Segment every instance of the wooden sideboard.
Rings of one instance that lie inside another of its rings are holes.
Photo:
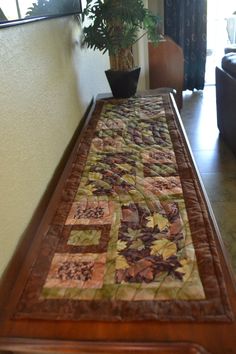
[[[18,264],[18,269],[11,268],[4,278],[0,288],[0,350],[9,352],[46,353],[63,353],[94,354],[98,353],[109,354],[115,353],[120,354],[136,353],[145,354],[149,353],[154,354],[232,354],[236,353],[236,324],[235,319],[227,322],[215,321],[198,322],[178,321],[161,321],[151,320],[115,322],[110,321],[91,321],[28,319],[17,319],[12,317],[12,310],[16,304],[18,297],[30,268],[34,262],[40,245],[40,236],[48,231],[48,225],[57,205],[64,184],[81,139],[81,134],[73,150],[43,218],[36,233],[32,235],[28,250],[22,248],[17,260],[13,258],[12,263]],[[224,256],[220,234],[215,241],[222,268],[228,296],[234,315],[236,314],[236,296],[235,287]],[[174,101],[172,97],[172,108],[178,123],[182,127],[181,120]],[[19,257],[24,261],[19,262]],[[212,223],[214,219],[212,215]]]

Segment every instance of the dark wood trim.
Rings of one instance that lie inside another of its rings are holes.
[[[217,237],[216,241],[218,242],[218,251],[222,254],[225,265],[232,282],[235,291],[236,293],[236,278],[231,264],[228,257],[226,248],[219,229],[217,222],[215,217],[204,185],[202,181],[201,176],[195,161],[193,153],[191,149],[191,146],[184,128],[180,114],[178,112],[177,105],[175,100],[173,94],[170,94],[171,98],[173,107],[175,108],[174,111],[177,118],[176,120],[181,128],[182,132],[184,136],[184,141],[187,147],[187,151],[192,162],[192,164],[195,170],[195,172],[198,178],[199,183],[201,187],[202,195],[204,199],[208,209],[213,227],[213,229],[215,229]]]
[[[20,268],[24,261],[33,239],[41,223],[46,210],[54,192],[55,188],[58,184],[66,165],[68,164],[68,160],[71,155],[79,136],[86,125],[85,123],[88,119],[91,108],[94,103],[94,99],[92,99],[85,113],[79,123],[69,143],[66,148],[60,161],[37,207],[34,212],[32,217],[27,227],[21,236],[18,243],[14,253],[5,270],[1,277],[0,282],[0,307],[4,308],[4,304],[6,303],[7,299],[5,295],[6,293],[10,293],[11,290],[14,285],[16,277],[17,277],[19,268]],[[1,318],[1,311],[0,313],[0,320]]]
[[[96,354],[102,353],[103,354],[109,354],[111,353],[122,354],[136,353],[143,354],[211,354],[201,346],[194,343],[180,342],[173,343],[163,342],[149,342],[145,343],[139,342],[85,342],[67,341],[39,340],[30,339],[32,340],[12,338],[10,343],[3,338],[0,338],[0,346],[8,350],[27,353],[37,353],[41,352],[46,353],[50,353],[59,351],[62,352],[63,350],[67,353]]]

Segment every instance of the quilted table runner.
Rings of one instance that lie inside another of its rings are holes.
[[[97,101],[92,117],[82,137],[69,175],[65,183],[61,199],[47,233],[43,238],[37,256],[21,294],[14,314],[14,318],[38,318],[60,320],[94,320],[117,321],[159,320],[194,321],[231,321],[231,312],[215,242],[216,235],[190,155],[181,128],[173,110],[169,95],[162,95],[120,100],[105,100]]]

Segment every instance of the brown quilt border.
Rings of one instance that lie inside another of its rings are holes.
[[[197,174],[193,165],[186,141],[180,125],[173,112],[169,95],[162,95],[168,126],[175,152],[180,176],[194,245],[201,279],[207,299],[194,301],[176,300],[144,301],[110,301],[102,300],[96,301],[66,300],[40,300],[40,290],[44,284],[51,261],[60,239],[59,235],[64,232],[64,224],[74,198],[86,160],[95,129],[103,106],[107,101],[102,101],[97,102],[90,121],[84,133],[73,163],[73,167],[64,187],[60,204],[51,224],[49,231],[43,239],[37,260],[33,266],[31,272],[13,315],[17,319],[27,318],[36,319],[67,320],[132,321],[148,320],[169,321],[198,321],[202,322],[209,321],[231,321],[233,317],[227,294],[224,278],[215,242],[217,235],[201,187]]]

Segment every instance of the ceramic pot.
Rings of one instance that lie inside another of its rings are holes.
[[[112,93],[115,98],[128,98],[134,95],[135,95],[139,78],[141,68],[137,67],[129,71],[117,71],[109,70],[105,71],[106,76],[110,86]]]

